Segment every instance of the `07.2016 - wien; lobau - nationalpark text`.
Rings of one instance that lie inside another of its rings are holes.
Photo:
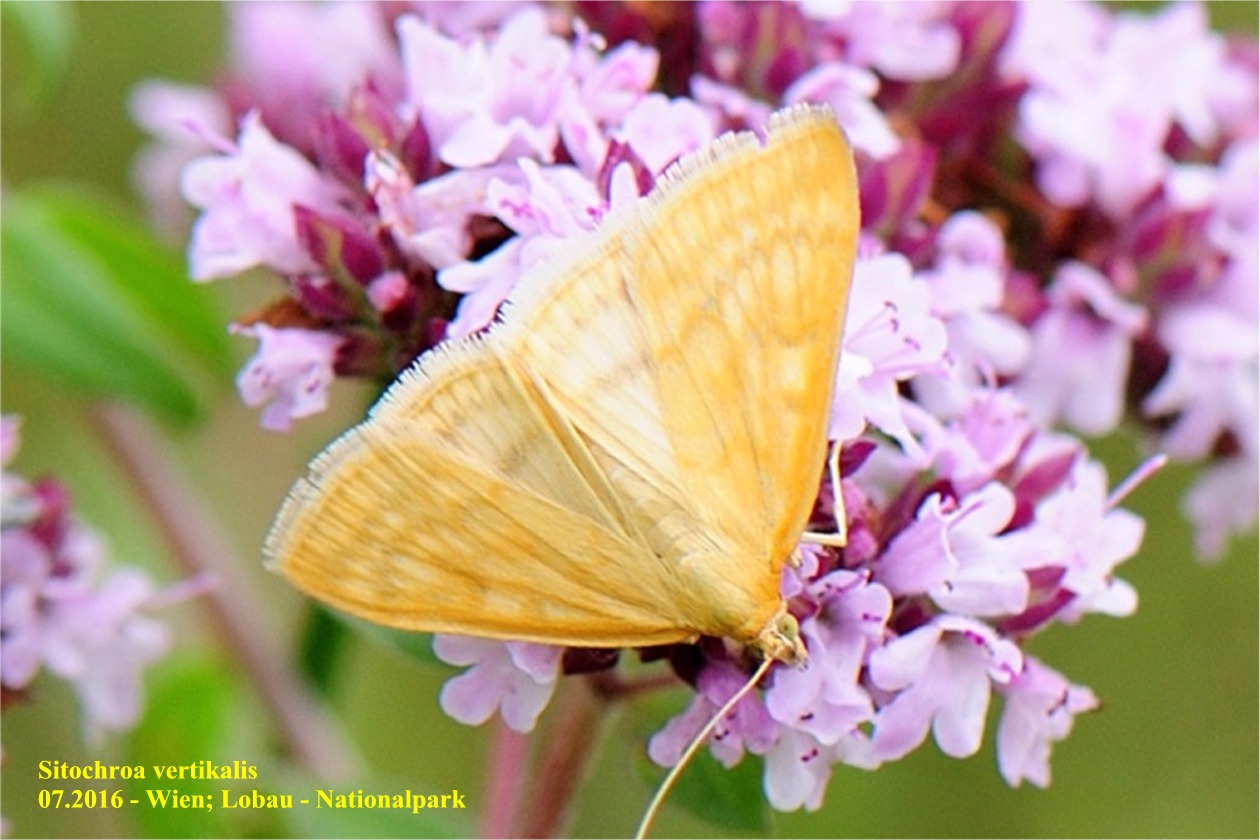
[[[363,789],[345,792],[334,789],[317,789],[314,794],[299,798],[289,794],[223,788],[216,792],[184,792],[179,788],[145,788],[148,805],[153,808],[213,811],[216,806],[223,809],[291,809],[296,805],[327,809],[393,809],[417,811],[429,809],[462,809],[467,807],[464,796],[456,789],[444,794],[420,794],[409,789],[393,793],[365,793]],[[115,780],[194,781],[258,780],[257,766],[238,759],[227,765],[203,760],[183,765],[118,765],[99,762],[80,765],[54,760],[43,760],[38,763],[38,779],[43,780],[85,780],[94,782]],[[47,789],[40,794],[48,801],[46,807],[59,807],[68,791]],[[111,799],[102,791],[102,801],[112,802],[115,807],[129,802],[116,790]],[[130,799],[129,804],[139,805],[144,799]]]
[[[362,788],[345,794],[332,789],[318,789],[313,799],[303,798],[296,800],[297,804],[308,806],[312,804],[317,808],[344,809],[391,809],[410,810],[414,813],[426,809],[466,808],[464,796],[454,789],[450,794],[417,794],[409,789],[401,793],[385,794],[364,793]],[[222,789],[219,806],[224,809],[292,809],[296,803],[293,794],[265,794],[255,790],[240,792]],[[214,795],[199,793],[193,794],[181,793],[175,789],[147,789],[146,793],[153,808],[169,808],[215,810]]]

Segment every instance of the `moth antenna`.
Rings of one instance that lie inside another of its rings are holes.
[[[831,444],[827,465],[833,491],[833,514],[836,525],[836,532],[831,534],[807,531],[802,534],[801,541],[826,546],[841,548],[847,544],[847,523],[840,482],[839,459],[841,447],[837,440]]]
[[[692,740],[680,758],[663,781],[648,807],[635,834],[635,840],[644,840],[664,800],[685,768],[722,719],[750,692],[767,672],[775,660],[767,657],[743,685],[711,718],[705,726]]]

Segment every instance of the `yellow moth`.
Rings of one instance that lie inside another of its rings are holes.
[[[852,152],[828,110],[800,105],[772,117],[763,142],[750,132],[728,134],[669,168],[649,196],[605,220],[596,232],[522,278],[497,323],[486,334],[441,345],[403,374],[362,423],[328,447],[291,491],[266,542],[269,562],[302,590],[341,611],[397,628],[586,647],[633,647],[726,636],[772,659],[798,664],[806,654],[779,592],[781,569],[792,556],[810,515],[826,454],[826,429],[860,219]]]

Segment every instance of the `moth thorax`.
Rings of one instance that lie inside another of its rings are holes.
[[[808,661],[808,655],[800,636],[799,626],[795,617],[786,612],[786,605],[781,605],[778,614],[760,631],[753,645],[767,657],[797,667],[803,666]]]

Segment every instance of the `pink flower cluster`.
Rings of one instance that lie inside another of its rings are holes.
[[[1114,15],[1095,5],[1075,4],[1056,10],[1032,2],[1022,7],[1000,59],[1002,72],[1026,84],[1013,134],[1035,163],[1035,183],[1049,203],[1072,211],[1068,222],[1081,228],[1073,254],[1054,268],[1051,286],[1044,291],[1046,308],[1031,324],[1034,354],[1017,387],[1039,423],[1061,420],[1090,435],[1114,430],[1126,405],[1149,424],[1156,447],[1177,459],[1209,462],[1183,506],[1197,528],[1200,553],[1218,555],[1230,534],[1254,528],[1260,504],[1260,414],[1257,389],[1260,316],[1260,154],[1257,143],[1257,46],[1254,39],[1231,41],[1209,30],[1203,5],[1176,2],[1154,16]]]
[[[189,251],[193,277],[211,280],[262,265],[284,277],[287,297],[237,328],[261,340],[239,388],[272,429],[321,409],[333,375],[391,376],[435,342],[486,327],[522,272],[597,225],[611,207],[645,193],[668,163],[728,129],[760,126],[774,107],[803,101],[829,103],[857,149],[864,226],[830,429],[842,449],[842,483],[819,488],[817,526],[828,528],[837,493],[845,500],[849,541],[843,550],[803,546],[804,565],[784,573],[783,594],[800,623],[811,662],[803,671],[780,667],[720,725],[710,748],[727,765],[749,753],[764,756],[766,796],[777,809],[818,808],[834,763],[870,768],[903,757],[931,736],[943,752],[961,758],[979,750],[992,696],[1002,698],[997,763],[1008,784],[1048,784],[1050,748],[1097,699],[1021,649],[1022,641],[1048,624],[1134,611],[1137,595],[1114,571],[1138,550],[1144,529],[1073,432],[1098,436],[1136,418],[1158,449],[1205,466],[1185,504],[1206,554],[1254,523],[1257,511],[1258,242],[1256,42],[1228,40],[1208,29],[1201,5],[1178,3],[1147,17],[1084,3],[806,3],[578,4],[248,4],[232,7],[233,71],[218,94],[154,83],[137,92],[136,114],[160,138],[139,171],[151,196],[168,202],[176,172],[184,197],[199,209]],[[438,639],[439,656],[470,669],[447,685],[442,707],[463,722],[482,722],[498,710],[514,729],[531,729],[560,675],[591,664],[540,646]],[[667,765],[745,677],[745,660],[720,639],[643,654],[667,659],[697,693],[691,707],[651,739],[650,755]]]
[[[66,489],[49,478],[30,483],[14,473],[0,474],[0,509],[4,526],[0,534],[0,682],[6,703],[17,698],[44,668],[70,683],[80,697],[87,734],[92,738],[107,730],[129,729],[136,721],[142,708],[142,671],[164,655],[171,644],[165,626],[145,612],[169,599],[171,592],[158,592],[149,577],[138,568],[121,566],[102,577],[105,549],[97,534],[73,518]],[[0,422],[0,460],[6,467],[18,448],[18,418],[6,415]]]

